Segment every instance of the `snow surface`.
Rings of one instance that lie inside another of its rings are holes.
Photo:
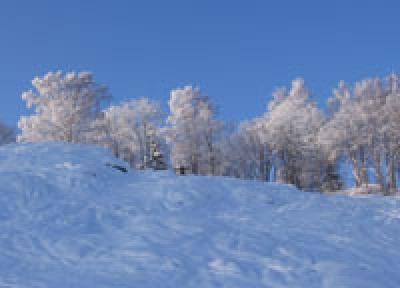
[[[178,178],[169,172],[121,172],[105,164],[125,165],[104,150],[87,146],[47,143],[10,145],[0,148],[0,287],[119,287],[297,287],[400,287],[400,199],[382,197],[354,198],[300,192],[290,186],[232,179],[188,176]]]

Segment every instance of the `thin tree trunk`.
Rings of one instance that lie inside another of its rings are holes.
[[[353,169],[352,168],[353,175],[356,181],[356,187],[360,187],[362,184],[362,180],[361,173],[360,169],[359,162],[354,152],[350,152],[350,159],[352,163]]]
[[[265,150],[263,145],[260,146],[259,155],[259,174],[260,180],[265,181],[266,181],[266,173],[265,168],[266,170],[265,161]]]
[[[369,183],[369,179],[367,163],[366,151],[365,147],[361,147],[360,152],[360,160],[362,165],[361,170],[361,181],[363,185],[368,185]]]
[[[380,152],[378,151],[377,150],[374,154],[374,169],[376,178],[379,186],[383,193],[383,194],[387,194],[387,189],[385,181],[385,178],[382,171],[382,157]]]
[[[395,170],[395,160],[393,155],[391,154],[389,155],[388,164],[388,193],[391,194],[395,192],[397,188],[397,182]]]
[[[191,171],[192,169],[191,173],[195,175],[197,175],[199,171],[198,162],[198,156],[195,154],[193,154],[191,158],[192,158],[191,161]]]
[[[214,155],[211,155],[210,158],[210,171],[212,176],[216,175],[216,163]]]
[[[266,176],[265,181],[270,182],[271,180],[271,172],[272,168],[271,161],[272,160],[268,159],[265,164],[266,170],[265,172]]]

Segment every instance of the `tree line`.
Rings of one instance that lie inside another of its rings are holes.
[[[128,162],[133,168],[144,169],[154,166],[154,159],[164,159],[164,164],[180,173],[234,177],[292,184],[303,190],[332,191],[342,189],[344,184],[340,171],[345,164],[350,168],[358,188],[374,183],[387,195],[397,192],[400,149],[400,83],[398,74],[392,74],[387,77],[365,79],[349,85],[341,81],[333,91],[324,110],[318,107],[304,81],[300,78],[293,80],[290,86],[277,88],[273,93],[264,113],[258,117],[243,122],[238,125],[231,125],[218,119],[216,106],[199,88],[188,86],[172,90],[168,103],[169,111],[164,113],[159,102],[146,98],[132,99],[116,105],[110,105],[112,97],[108,88],[96,82],[90,72],[74,73],[50,72],[42,77],[36,77],[32,82],[33,88],[23,93],[22,98],[32,110],[32,115],[21,117],[18,123],[19,133],[15,140],[19,142],[57,141],[92,144],[108,148],[118,157]],[[0,132],[3,144],[12,141],[12,129],[0,124]]]

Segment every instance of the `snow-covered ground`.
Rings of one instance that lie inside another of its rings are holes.
[[[289,186],[223,178],[199,177],[177,177],[168,172],[122,172],[104,164],[123,164],[101,149],[84,146],[49,143],[9,145],[0,149],[0,287],[86,287],[142,287],[231,287],[361,287],[400,287],[400,199],[382,197],[354,198],[300,192]]]

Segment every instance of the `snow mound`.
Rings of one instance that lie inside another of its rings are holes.
[[[378,197],[354,198],[300,192],[291,186],[213,177],[178,177],[169,172],[139,172],[130,170],[126,173],[113,169],[111,165],[126,165],[104,150],[88,146],[53,143],[8,145],[0,149],[0,287],[119,287],[297,287],[398,287],[400,280],[400,204],[399,199]]]

